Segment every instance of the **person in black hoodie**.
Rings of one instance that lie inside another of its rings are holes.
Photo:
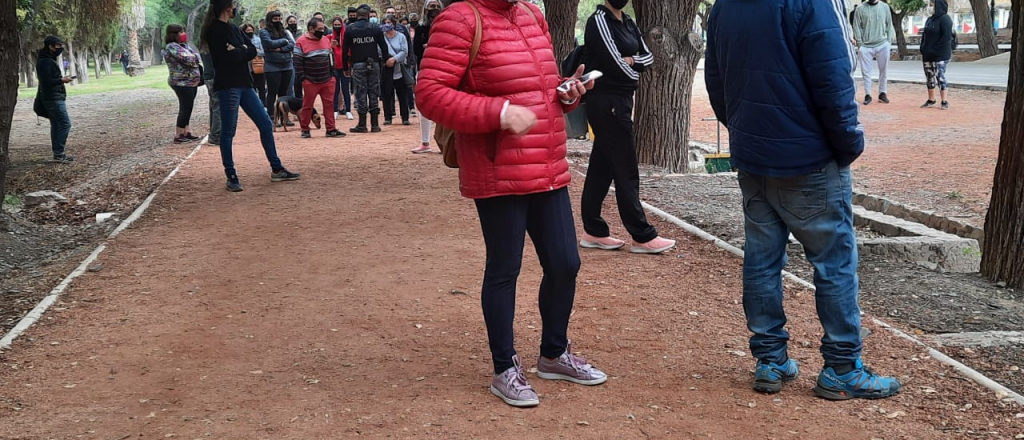
[[[235,170],[232,153],[233,140],[237,127],[238,111],[241,107],[258,128],[262,145],[271,167],[271,182],[298,180],[300,176],[285,169],[277,154],[271,119],[255,91],[248,63],[256,57],[256,48],[237,26],[228,22],[237,15],[237,7],[233,0],[210,0],[210,6],[203,24],[201,50],[209,52],[215,68],[214,90],[218,95],[221,117],[220,151],[227,178],[227,190],[234,192],[243,191]]]
[[[935,94],[935,89],[939,87],[941,100],[941,109],[945,110],[949,108],[947,97],[947,82],[945,76],[946,68],[951,58],[955,39],[952,20],[948,13],[948,4],[946,0],[933,0],[929,6],[932,14],[926,21],[922,34],[920,49],[922,56],[928,92],[928,99],[920,108],[928,108],[936,105]]]
[[[71,127],[71,123],[66,104],[66,91],[65,84],[70,83],[74,79],[63,74],[57,59],[63,51],[64,42],[56,36],[49,36],[44,39],[44,47],[38,52],[37,73],[39,84],[36,98],[45,110],[46,117],[50,120],[53,161],[59,163],[65,163],[73,161],[73,157],[66,154],[66,143]]]
[[[634,241],[630,252],[644,254],[658,254],[673,248],[676,242],[659,237],[657,231],[648,221],[639,196],[640,178],[633,129],[633,98],[640,76],[655,60],[643,40],[641,32],[631,17],[622,12],[629,0],[606,0],[587,21],[585,32],[585,64],[590,71],[597,70],[603,73],[585,99],[587,118],[594,131],[594,143],[583,191],[581,205],[582,220],[585,232],[580,242],[580,247],[610,250],[617,250],[625,245],[624,241],[611,237],[609,227],[601,215],[602,207],[612,182],[615,182],[618,211],[625,227]]]

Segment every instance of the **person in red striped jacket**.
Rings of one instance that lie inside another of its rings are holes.
[[[333,51],[330,38],[325,38],[326,27],[322,19],[314,18],[307,23],[307,32],[296,41],[293,57],[296,79],[301,82],[303,89],[303,105],[300,115],[301,138],[311,138],[309,126],[312,118],[314,102],[319,95],[324,108],[323,113],[328,137],[344,137],[345,134],[336,129],[336,121],[332,110],[334,105],[335,85],[333,73]]]

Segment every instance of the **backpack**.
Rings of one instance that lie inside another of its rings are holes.
[[[574,75],[579,66],[585,62],[586,58],[586,46],[577,44],[573,51],[570,52],[562,62],[560,67],[562,76],[565,77],[570,77]]]
[[[459,168],[457,157],[457,152],[455,147],[456,141],[456,132],[453,128],[446,127],[440,124],[436,124],[434,138],[438,145],[442,153],[444,164],[450,168]],[[479,52],[480,46],[482,42],[482,18],[480,13],[476,6],[470,1],[466,0],[465,3],[472,9],[475,16],[476,27],[473,41],[470,52],[469,62],[467,66],[466,72],[459,86],[460,91],[466,84],[469,73]],[[534,18],[540,26],[539,19],[533,11],[527,6],[517,3],[519,7],[526,8]]]
[[[958,44],[958,39],[956,31],[953,31],[952,33],[951,46],[951,50],[957,50]]]

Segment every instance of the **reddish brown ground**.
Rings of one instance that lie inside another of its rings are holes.
[[[458,197],[455,173],[442,167],[438,155],[416,156],[406,153],[418,137],[417,127],[395,127],[380,135],[351,136],[342,140],[299,140],[297,132],[278,135],[285,164],[305,174],[300,182],[272,184],[251,126],[245,123],[235,149],[245,193],[225,193],[217,149],[205,147],[162,192],[143,219],[114,242],[101,257],[102,270],[82,276],[43,320],[0,357],[0,439],[130,439],[134,438],[313,439],[364,435],[401,438],[646,438],[883,439],[1010,438],[1024,431],[1015,408],[920,353],[918,349],[878,328],[867,341],[866,359],[880,371],[895,374],[905,382],[907,391],[892,400],[833,403],[814,398],[810,391],[820,363],[812,294],[791,289],[788,306],[794,338],[791,356],[801,361],[804,375],[777,396],[758,395],[749,389],[753,362],[747,352],[740,292],[740,260],[660,222],[662,234],[681,238],[680,251],[656,257],[585,251],[571,333],[577,349],[614,377],[604,386],[589,388],[532,379],[543,400],[539,409],[511,409],[489,394],[490,363],[478,300],[484,252],[472,203]],[[535,297],[540,270],[530,249],[521,280],[517,327],[519,352],[530,368],[537,353],[540,326]]]
[[[927,99],[926,88],[920,85],[889,84],[890,105],[876,103],[861,107],[860,119],[867,134],[866,150],[860,159],[854,163],[855,186],[861,190],[976,225],[982,226],[989,201],[997,156],[1005,97],[1003,92],[949,89],[950,111],[918,108]],[[714,122],[702,122],[700,118],[713,117],[700,71],[694,89],[692,138],[713,144],[716,139]],[[723,130],[723,138],[727,146],[727,133]]]

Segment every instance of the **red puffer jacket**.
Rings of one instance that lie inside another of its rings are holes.
[[[476,199],[507,195],[521,195],[555,190],[567,186],[571,181],[566,155],[566,135],[563,115],[576,106],[561,104],[556,88],[562,82],[544,17],[536,6],[522,2],[536,13],[536,18],[526,9],[504,0],[471,0],[480,11],[483,27],[481,46],[461,92],[459,87],[466,72],[476,27],[474,12],[465,2],[454,3],[443,11],[433,22],[416,89],[417,106],[426,118],[457,130],[456,141],[460,170],[460,189],[464,197]],[[537,116],[538,123],[527,135],[519,136],[501,130],[501,112],[505,101],[531,109]]]

